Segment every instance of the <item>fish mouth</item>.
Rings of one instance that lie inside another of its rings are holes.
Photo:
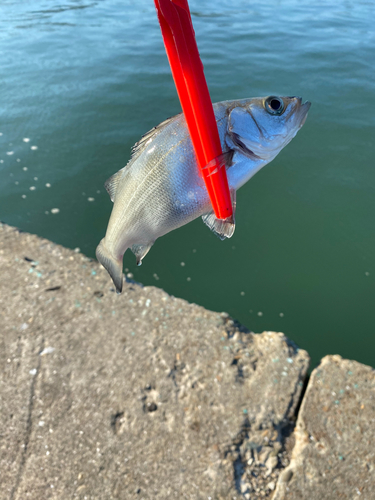
[[[303,104],[302,102],[302,98],[300,97],[294,96],[290,98],[292,99],[296,99],[297,103],[296,116],[300,123],[299,124],[299,128],[301,128],[304,124],[306,120],[308,112],[311,106],[311,102],[307,101],[306,100]]]
[[[311,102],[307,101],[303,104],[302,104],[301,108],[303,116],[301,121],[300,126],[301,127],[303,126],[306,120],[308,112],[311,106]]]

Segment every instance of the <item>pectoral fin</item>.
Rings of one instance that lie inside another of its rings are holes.
[[[234,234],[235,226],[235,220],[236,198],[236,190],[232,188],[231,192],[231,196],[233,211],[232,217],[225,219],[217,219],[213,210],[209,213],[202,216],[203,222],[210,228],[212,232],[222,240],[226,238],[230,238]]]
[[[229,149],[229,150],[223,153],[209,162],[208,164],[203,167],[203,170],[214,168],[208,175],[209,176],[210,176],[216,173],[223,167],[229,168],[232,164],[232,159],[234,154],[234,150],[233,149]]]

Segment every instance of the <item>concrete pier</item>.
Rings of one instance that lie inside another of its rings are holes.
[[[123,295],[117,296],[106,272],[96,261],[46,240],[0,223],[0,500],[83,499],[202,499],[346,500],[375,498],[375,455],[373,445],[375,433],[375,373],[372,368],[334,356],[327,356],[312,374],[304,394],[309,356],[281,333],[265,332],[256,335],[234,321],[225,313],[218,313],[170,296],[162,290],[125,282]]]

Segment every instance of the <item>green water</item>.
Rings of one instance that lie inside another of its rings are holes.
[[[315,365],[324,354],[335,353],[375,366],[375,267],[374,263],[375,167],[375,27],[375,4],[371,1],[225,1],[190,1],[193,21],[213,101],[272,94],[301,95],[313,103],[306,124],[289,146],[238,193],[237,226],[234,237],[222,243],[198,220],[158,240],[140,268],[136,268],[134,255],[126,253],[123,266],[140,282],[164,288],[167,292],[217,311],[227,311],[253,331],[281,330],[309,352]],[[112,205],[102,185],[106,179],[127,163],[131,147],[142,134],[180,109],[164,50],[152,0],[130,1],[100,0],[3,0],[0,5],[0,111],[0,220],[93,256],[97,244],[104,234]]]

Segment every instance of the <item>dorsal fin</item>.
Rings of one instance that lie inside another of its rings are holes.
[[[131,161],[137,157],[142,153],[145,148],[149,143],[149,141],[153,140],[156,135],[166,126],[173,120],[178,116],[182,114],[180,113],[173,116],[160,123],[160,124],[153,128],[142,136],[140,140],[133,146],[132,150]]]
[[[231,194],[233,213],[232,217],[225,219],[217,219],[215,215],[214,210],[202,216],[203,222],[210,228],[212,232],[222,240],[226,238],[230,238],[234,234],[235,226],[235,220],[236,198],[236,193],[235,189],[231,189]]]
[[[158,125],[152,129],[142,136],[140,140],[132,147],[131,157],[127,165],[121,169],[109,178],[107,180],[104,185],[113,203],[115,196],[117,188],[123,172],[129,165],[132,162],[140,155],[149,143],[150,140],[153,140],[156,135],[176,117],[180,115],[176,115],[169,118]]]
[[[121,169],[109,178],[105,182],[104,186],[108,193],[110,197],[112,202],[114,202],[114,200],[118,184],[120,180],[121,176],[122,173],[125,167]]]

